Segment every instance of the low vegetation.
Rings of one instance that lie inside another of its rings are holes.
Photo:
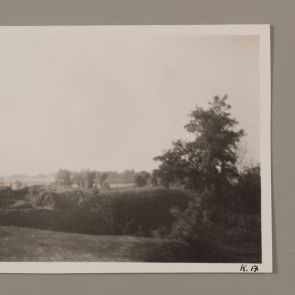
[[[13,197],[15,192],[9,189],[0,192],[1,207],[0,212],[0,224],[31,227],[74,232],[98,234],[151,236],[160,228],[170,229],[174,219],[170,212],[171,207],[185,208],[191,196],[183,191],[159,188],[145,188],[110,192],[106,193],[98,193],[69,189],[56,190],[52,191],[41,187],[36,188],[18,190],[15,198]]]

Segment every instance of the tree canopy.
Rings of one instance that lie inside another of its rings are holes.
[[[224,184],[233,180],[239,174],[236,167],[238,143],[244,134],[244,130],[235,128],[238,122],[231,116],[230,111],[231,107],[227,102],[227,96],[221,97],[215,96],[207,109],[197,107],[191,112],[189,121],[185,128],[189,133],[194,134],[194,139],[191,141],[178,140],[172,143],[172,148],[166,151],[160,156],[156,157],[155,160],[160,161],[159,169],[154,172],[161,183],[166,186],[173,185],[181,185],[187,188],[199,191],[211,188],[212,184],[216,187],[224,187]]]

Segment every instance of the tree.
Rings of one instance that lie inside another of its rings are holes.
[[[99,180],[100,190],[102,192],[109,192],[111,188],[107,180],[109,177],[109,173],[104,172],[99,175],[99,179],[97,180]]]
[[[73,183],[77,185],[80,189],[83,188],[85,188],[85,179],[83,177],[81,172],[72,172],[72,177]]]
[[[72,179],[71,172],[65,169],[60,169],[57,173],[55,179],[56,177],[56,183],[60,185],[64,185],[67,186],[72,184]]]
[[[106,181],[108,177],[108,173],[104,172],[105,173],[100,174],[99,179],[99,183],[101,187]]]
[[[260,166],[258,165],[246,168],[244,172],[240,176],[239,181],[237,185],[238,191],[240,198],[239,210],[244,212],[246,214],[260,214],[261,208],[261,187]]]
[[[138,172],[135,177],[135,182],[138,187],[142,187],[148,184],[149,183],[150,183],[151,178],[151,174],[145,171],[140,171],[142,172]]]
[[[205,109],[198,107],[190,114],[190,121],[185,127],[186,130],[194,135],[194,140],[187,142],[180,140],[173,142],[172,148],[167,151],[162,155],[154,159],[161,162],[156,174],[163,185],[168,186],[174,184],[178,184],[190,189],[201,192],[205,190],[209,190],[213,185],[217,191],[222,189],[234,179],[238,174],[236,165],[238,144],[240,139],[245,133],[242,129],[236,130],[237,121],[232,117],[229,111],[231,107],[227,102],[227,95],[222,98],[215,96],[212,102],[209,103],[209,108]]]
[[[142,187],[148,184],[147,183],[147,182],[143,175],[137,175],[135,178],[135,182],[138,187]]]
[[[220,99],[217,95],[206,110],[197,106],[191,113],[189,122],[184,128],[193,135],[193,140],[189,141],[178,140],[174,142],[171,148],[155,159],[161,162],[158,170],[153,172],[153,181],[159,182],[163,185],[168,187],[177,185],[195,191],[194,197],[190,201],[187,208],[182,212],[176,208],[172,213],[175,219],[169,235],[173,238],[184,240],[190,244],[195,248],[197,253],[207,259],[211,255],[214,244],[219,243],[222,239],[221,235],[228,223],[228,211],[232,210],[233,192],[233,188],[239,179],[239,175],[237,167],[238,151],[240,138],[244,135],[244,131],[237,128],[237,121],[231,117],[230,110],[231,106],[227,102],[227,95]]]
[[[85,188],[87,189],[91,189],[93,186],[95,182],[96,174],[96,172],[94,171],[88,170],[84,170],[83,172],[82,170],[82,174],[84,179]]]

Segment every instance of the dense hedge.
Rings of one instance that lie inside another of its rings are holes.
[[[102,212],[104,219],[108,220],[110,229],[115,234],[135,234],[149,236],[154,231],[164,227],[169,228],[174,219],[169,210],[173,207],[185,208],[188,204],[189,196],[184,192],[177,190],[155,189],[139,189],[135,190],[101,194],[91,202],[92,208],[96,208]]]
[[[149,188],[135,189],[128,191],[121,191],[98,194],[78,191],[72,191],[55,192],[38,190],[25,192],[16,194],[15,199],[11,191],[7,191],[4,195],[0,193],[0,203],[7,204],[0,211],[0,225],[11,225],[64,231],[96,234],[135,235],[151,236],[160,228],[170,228],[173,221],[173,218],[169,211],[173,207],[185,208],[188,204],[189,196],[188,194],[179,190],[173,190]],[[35,207],[30,209],[16,208],[13,205],[9,207],[13,199],[17,200],[22,199]]]

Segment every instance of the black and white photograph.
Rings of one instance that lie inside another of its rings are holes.
[[[0,132],[1,136],[0,159],[0,273],[83,273],[232,272],[243,273],[272,272],[271,177],[271,147],[270,143],[271,109],[270,29],[268,25],[189,25],[177,26],[0,26]]]

